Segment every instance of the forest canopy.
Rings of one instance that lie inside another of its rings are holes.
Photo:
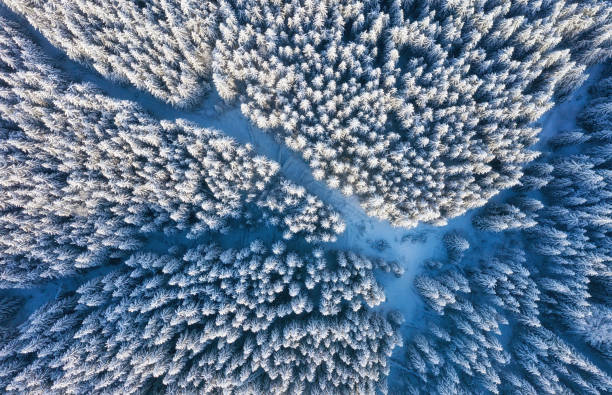
[[[15,394],[197,393],[226,394],[372,394],[383,393],[612,394],[612,269],[612,3],[608,0],[146,0],[0,0],[0,392]]]

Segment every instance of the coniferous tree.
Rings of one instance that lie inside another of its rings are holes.
[[[609,2],[558,0],[542,2],[484,1],[453,2],[411,1],[300,1],[294,2],[226,0],[220,5],[220,38],[213,52],[214,79],[223,98],[240,101],[242,112],[259,127],[277,133],[291,149],[299,151],[312,168],[314,176],[347,195],[356,195],[369,215],[389,220],[396,225],[410,227],[421,221],[438,224],[483,204],[500,190],[519,184],[523,165],[538,156],[528,148],[536,142],[538,130],[530,125],[584,80],[584,67],[607,58],[612,47],[609,35],[612,7]],[[523,187],[538,186],[539,179],[525,180]]]
[[[69,83],[39,55],[38,48],[9,23],[0,20],[1,46],[5,55],[0,61],[0,79],[4,86],[0,104],[0,152],[3,171],[0,175],[0,249],[0,287],[21,286],[45,279],[74,274],[77,270],[103,265],[139,249],[156,233],[169,237],[180,234],[191,240],[207,235],[228,233],[233,226],[252,227],[266,225],[279,230],[288,240],[298,234],[309,242],[334,241],[337,234],[344,232],[344,223],[337,213],[301,188],[278,176],[279,164],[251,152],[249,147],[241,146],[215,130],[203,129],[182,120],[174,122],[156,120],[134,103],[109,98],[89,85]]]
[[[338,251],[328,258],[316,253],[300,255],[290,250],[279,252],[261,242],[254,242],[244,248],[224,250],[214,245],[201,245],[178,256],[135,253],[125,263],[126,267],[93,279],[77,289],[76,293],[66,295],[42,307],[31,316],[14,340],[0,349],[0,387],[9,393],[30,392],[146,392],[161,384],[167,393],[198,391],[204,393],[223,391],[246,393],[318,392],[333,393],[386,391],[384,378],[388,373],[387,359],[401,339],[397,330],[399,321],[396,315],[387,317],[364,307],[379,305],[385,296],[371,274],[374,264],[365,257]],[[314,286],[303,288],[308,278]]]
[[[191,107],[209,90],[211,75],[211,55],[217,28],[217,7],[214,1],[182,1],[166,0],[144,1],[117,0],[103,1],[81,0],[9,0],[5,3],[14,10],[22,14],[56,46],[66,51],[69,57],[78,61],[92,64],[94,68],[104,76],[114,80],[127,81],[159,98],[179,107]]]

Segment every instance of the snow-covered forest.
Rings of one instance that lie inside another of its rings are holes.
[[[603,394],[612,393],[612,6],[611,0],[0,0],[0,392],[15,394],[189,393],[240,394]]]

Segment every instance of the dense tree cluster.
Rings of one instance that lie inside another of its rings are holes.
[[[602,311],[610,304],[612,247],[610,231],[612,227],[610,206],[612,202],[612,142],[610,105],[612,101],[612,79],[609,66],[602,79],[592,90],[590,101],[578,118],[579,129],[561,132],[550,141],[553,152],[528,167],[526,176],[521,179],[520,190],[540,194],[542,202],[530,197],[515,198],[517,212],[535,218],[527,228],[519,225],[514,218],[506,221],[487,208],[475,218],[475,222],[504,224],[507,229],[524,228],[522,234],[528,240],[531,250],[541,257],[538,283],[544,294],[542,311],[565,323],[567,328],[582,333],[592,345],[609,355],[612,348],[612,339],[609,334],[610,321],[602,318]]]
[[[611,3],[605,2],[560,0],[540,2],[490,0],[449,2],[427,1],[256,1],[236,0],[222,3],[220,38],[213,52],[213,78],[221,96],[229,100],[239,97],[243,111],[257,126],[277,132],[289,147],[302,153],[317,178],[349,195],[358,195],[367,213],[403,226],[413,226],[419,221],[438,223],[481,205],[500,190],[518,183],[522,165],[537,156],[527,148],[535,142],[538,130],[530,125],[553,105],[553,95],[563,96],[579,83],[585,66],[610,56]]]
[[[235,102],[257,127],[268,130],[307,160],[315,177],[349,196],[356,195],[368,214],[408,228],[422,221],[439,225],[469,209],[483,205],[502,189],[513,187],[509,198],[490,203],[471,218],[475,231],[503,240],[491,254],[462,231],[447,232],[442,239],[448,260],[428,260],[427,271],[415,277],[414,286],[426,304],[425,325],[416,329],[397,363],[406,368],[392,387],[400,393],[518,393],[523,394],[612,393],[608,362],[612,356],[612,276],[612,68],[606,68],[575,128],[556,134],[543,157],[530,149],[540,130],[532,123],[583,81],[585,67],[612,57],[612,3],[608,0],[471,0],[467,1],[381,0],[149,0],[4,0],[55,45],[113,80],[126,81],[179,108],[196,104],[212,82],[223,99]],[[332,208],[280,175],[278,165],[219,132],[182,121],[158,120],[133,102],[112,99],[89,84],[72,82],[41,55],[39,48],[12,24],[0,18],[0,288],[28,287],[43,281],[87,272],[87,283],[81,275],[24,321],[24,299],[11,289],[0,294],[0,391],[11,393],[322,393],[386,393],[391,353],[401,342],[399,313],[386,314],[376,309],[386,298],[373,270],[402,273],[401,265],[322,245],[344,231],[344,221]],[[390,244],[378,238],[370,246],[382,253]]]
[[[544,259],[539,283],[546,297],[543,312],[565,323],[567,328],[582,334],[587,342],[612,358],[612,341],[609,309],[612,302],[612,159],[612,69],[609,65],[601,81],[593,88],[592,97],[579,117],[580,128],[572,132],[581,135],[579,141],[559,147],[560,138],[553,141],[558,146],[547,161],[551,164],[550,181],[541,190],[545,206],[539,213],[538,225],[525,231],[526,236],[531,242],[531,248]],[[601,319],[604,311],[608,314],[608,319]]]
[[[22,287],[46,279],[74,274],[80,269],[117,263],[73,291],[67,290],[32,314],[23,325],[0,327],[0,389],[12,393],[124,393],[157,392],[320,393],[373,393],[386,390],[387,359],[401,340],[398,330],[401,318],[371,311],[386,298],[373,275],[374,269],[400,271],[398,264],[371,260],[351,252],[324,250],[316,245],[334,240],[345,229],[341,218],[329,206],[277,174],[279,165],[253,153],[217,131],[199,128],[184,121],[157,121],[132,102],[111,99],[87,84],[70,83],[40,55],[39,49],[9,22],[0,19],[0,168],[0,283],[2,287]],[[22,299],[1,296],[0,320],[9,324],[22,303]],[[232,238],[233,233],[244,230],[284,239],[266,242]],[[164,254],[146,243],[160,237],[172,246]],[[213,242],[217,240],[233,246],[229,249]]]
[[[406,367],[411,373],[394,385],[403,391],[413,393],[473,393],[477,388],[493,393],[541,394],[576,393],[604,394],[612,391],[612,378],[569,342],[564,340],[553,320],[541,311],[546,302],[545,291],[541,284],[542,278],[538,273],[535,279],[527,267],[527,260],[521,246],[503,249],[493,258],[473,268],[462,269],[454,266],[430,276],[419,276],[415,281],[415,286],[428,305],[440,315],[432,318],[424,330],[413,337],[406,348]],[[502,330],[511,331],[509,340],[504,341]],[[599,329],[599,336],[608,326]],[[510,330],[503,328],[511,324]],[[598,340],[606,339],[605,335]]]
[[[612,56],[612,4],[608,1],[551,0],[547,1],[479,0],[445,2],[425,0],[400,1],[314,0],[127,1],[9,0],[7,4],[26,18],[70,57],[92,63],[103,75],[128,81],[177,106],[194,105],[211,78],[221,98],[241,103],[243,113],[259,127],[270,130],[308,161],[316,178],[348,195],[357,195],[367,213],[401,226],[412,227],[420,221],[443,224],[446,220],[485,203],[500,190],[516,184],[521,175],[521,167],[537,155],[529,150],[539,130],[530,124],[582,81],[585,67]]]
[[[191,0],[180,1],[168,0],[141,1],[123,0],[5,0],[8,6],[22,14],[56,46],[64,50],[72,59],[91,64],[101,74],[113,80],[126,81],[178,107],[192,106],[210,89],[211,57],[217,23],[215,2]]]
[[[332,241],[344,230],[344,224],[337,213],[301,188],[277,176],[278,164],[251,153],[250,149],[213,130],[198,128],[184,121],[157,121],[132,102],[111,99],[87,85],[68,83],[39,56],[38,49],[17,30],[2,20],[0,24],[1,51],[0,80],[2,91],[0,99],[0,167],[0,287],[23,285],[39,279],[73,274],[76,269],[97,266],[140,248],[152,232],[164,232],[167,237],[179,233],[193,240],[209,232],[228,233],[233,226],[265,225],[282,232],[287,240],[297,233],[309,242]]]
[[[612,175],[612,135],[609,130],[612,125],[612,69],[608,66],[601,80],[591,91],[591,98],[578,118],[579,129],[560,133],[549,141],[553,151],[528,167],[515,195],[506,202],[485,207],[474,219],[474,224],[485,230],[506,231],[503,237],[518,245],[502,250],[493,258],[486,257],[476,264],[449,267],[417,277],[415,285],[429,307],[438,314],[422,333],[414,337],[408,346],[408,367],[416,374],[406,377],[405,388],[411,388],[415,393],[434,390],[439,393],[454,393],[476,388],[484,388],[494,393],[545,394],[571,393],[602,394],[612,392],[612,379],[606,371],[612,352],[610,308],[612,250],[611,233]],[[485,359],[491,352],[491,343],[508,352],[498,359]],[[506,331],[506,337],[482,326]],[[451,276],[465,278],[463,282],[448,280]],[[531,219],[528,225],[522,220],[523,216]]]
[[[388,318],[365,307],[378,305],[385,297],[372,275],[373,263],[364,257],[344,252],[323,253],[317,249],[306,255],[256,241],[244,248],[224,250],[214,245],[202,245],[177,256],[137,253],[126,261],[126,269],[117,270],[83,284],[74,295],[66,295],[36,311],[10,342],[0,349],[0,387],[11,393],[138,393],[163,389],[169,393],[195,392],[208,393],[373,393],[377,390],[386,391],[387,360],[393,348],[401,342],[396,315]]]
[[[493,393],[498,393],[501,381],[500,372],[510,361],[510,356],[504,349],[499,337],[501,333],[500,327],[508,322],[508,317],[496,308],[507,306],[513,311],[520,302],[534,303],[534,295],[524,290],[535,284],[528,278],[529,274],[522,265],[524,258],[519,250],[513,249],[492,261],[487,267],[475,273],[464,273],[458,266],[438,272],[435,276],[418,276],[415,281],[415,286],[428,305],[440,314],[441,318],[428,323],[425,331],[415,336],[407,347],[407,364],[415,376],[414,382],[407,384],[406,390],[416,393],[431,391],[435,393],[467,393],[481,387]],[[483,298],[483,294],[491,295],[491,299]],[[510,277],[509,273],[512,269],[516,270]],[[513,286],[519,284],[518,288]]]

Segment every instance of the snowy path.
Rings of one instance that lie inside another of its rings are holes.
[[[268,134],[250,124],[237,108],[224,105],[216,93],[211,93],[197,110],[190,111],[178,110],[146,93],[128,85],[113,83],[92,69],[67,58],[65,54],[53,46],[21,17],[0,5],[0,14],[16,22],[26,30],[52,62],[74,81],[91,83],[115,99],[136,101],[157,119],[174,120],[180,118],[188,120],[203,127],[218,129],[243,144],[251,144],[255,152],[278,162],[281,166],[281,174],[295,183],[303,186],[311,193],[332,206],[342,214],[347,225],[345,233],[331,247],[347,249],[398,262],[406,271],[400,279],[384,272],[378,276],[385,288],[387,299],[381,309],[400,309],[406,318],[404,333],[410,332],[412,323],[422,316],[422,303],[411,288],[412,280],[426,259],[444,258],[445,254],[441,244],[442,235],[452,229],[461,229],[477,250],[487,235],[474,233],[470,223],[474,210],[452,220],[445,227],[436,227],[424,224],[410,230],[392,227],[388,222],[367,217],[355,198],[348,198],[314,179],[308,166],[297,153],[291,151]],[[542,140],[547,139],[563,125],[570,128],[577,110],[584,104],[588,87],[602,68],[590,69],[590,79],[563,103],[555,107],[537,123],[542,126]],[[51,298],[63,283],[59,281],[29,291],[34,295],[32,305],[25,309],[31,311],[38,300],[41,305],[45,298]],[[377,249],[372,246],[378,240],[386,241],[386,249]],[[496,199],[502,198],[508,194],[503,192]],[[539,142],[538,148],[545,147]]]

